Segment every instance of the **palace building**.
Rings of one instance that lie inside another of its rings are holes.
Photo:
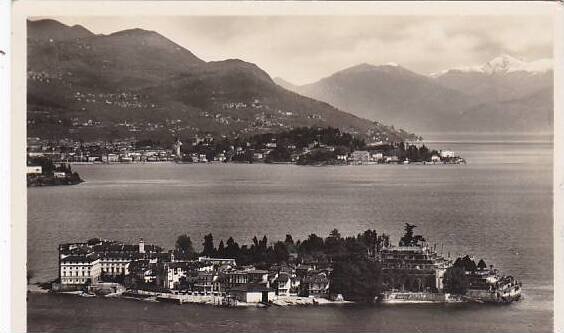
[[[59,284],[54,285],[54,289],[66,290],[67,289],[78,288],[87,284],[93,284],[101,281],[104,276],[113,277],[129,275],[129,266],[132,261],[154,257],[163,250],[159,247],[154,245],[146,245],[141,238],[138,245],[123,244],[119,242],[104,240],[95,238],[83,243],[67,243],[59,245]]]
[[[380,257],[385,288],[389,290],[420,292],[435,292],[442,291],[443,287],[443,277],[446,270],[449,266],[449,261],[429,247],[425,245],[412,245],[410,246],[392,246],[382,249],[380,253]]]
[[[443,257],[425,243],[425,239],[420,235],[413,235],[414,225],[406,224],[405,230],[405,234],[399,242],[399,246],[388,246],[379,250],[379,257],[382,267],[384,286],[385,289],[391,291],[414,292],[441,292],[443,289],[443,279],[446,269],[451,265],[450,260]]]

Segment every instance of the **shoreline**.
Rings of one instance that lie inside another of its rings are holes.
[[[240,302],[230,305],[220,304],[225,296],[199,295],[182,295],[171,293],[161,293],[144,291],[140,294],[139,291],[129,290],[118,293],[103,295],[88,294],[83,291],[76,291],[56,292],[42,287],[37,283],[27,285],[27,293],[37,295],[58,295],[100,299],[110,299],[133,300],[139,302],[166,303],[178,305],[182,305],[186,304],[236,308],[247,307],[272,307],[319,306],[337,306],[341,305],[358,306],[378,306],[419,305],[442,305],[447,306],[477,304],[461,296],[456,300],[449,300],[448,297],[443,301],[407,300],[396,300],[392,301],[378,300],[371,304],[361,303],[353,301],[341,300],[337,301],[324,298],[305,297],[297,296],[279,296],[270,303],[252,303]]]
[[[455,165],[464,165],[467,163],[431,162],[421,162],[399,163],[379,163],[375,162],[361,163],[327,163],[305,164],[300,164],[292,162],[269,163],[261,162],[246,163],[238,162],[221,162],[217,161],[201,163],[197,162],[162,161],[160,162],[124,162],[102,163],[67,162],[71,165],[84,166],[102,166],[125,165],[166,165],[164,164],[173,165],[200,165],[204,166],[217,165],[263,165],[313,167],[345,167],[350,166],[354,167],[369,166],[432,166]]]
[[[82,291],[55,292],[49,289],[44,288],[37,284],[27,284],[27,294],[44,295],[59,295],[89,298],[104,299],[114,299],[133,300],[141,302],[147,302],[168,303],[180,305],[188,304],[197,305],[205,305],[221,307],[268,307],[273,306],[277,307],[298,306],[335,305],[360,305],[359,303],[351,301],[334,301],[323,298],[304,297],[296,296],[280,296],[270,303],[254,303],[238,302],[234,305],[223,305],[218,303],[225,298],[223,296],[201,295],[186,295],[181,299],[178,294],[149,292],[151,294],[139,294],[134,291],[127,291],[120,293],[101,295],[88,294]]]
[[[92,295],[85,296],[83,292],[79,291],[69,292],[52,292],[48,290],[28,290],[28,294],[39,296],[57,296],[83,298],[90,298],[98,300],[110,299],[114,300],[133,301],[141,303],[145,302],[167,304],[179,306],[186,305],[191,305],[210,306],[220,308],[267,308],[272,307],[276,308],[297,307],[353,306],[354,307],[381,307],[385,308],[389,307],[406,306],[422,306],[426,307],[439,306],[453,307],[454,306],[483,306],[483,304],[467,301],[450,302],[446,301],[441,302],[435,301],[413,301],[391,302],[377,301],[371,304],[352,301],[333,301],[323,298],[314,298],[294,296],[284,296],[269,303],[253,303],[239,302],[235,305],[226,305],[218,304],[213,301],[214,296],[193,296],[200,298],[189,301],[184,301],[180,303],[173,299],[167,300],[163,297],[152,296],[144,298],[132,296],[114,295],[112,294],[104,296]],[[496,307],[498,305],[489,304]]]

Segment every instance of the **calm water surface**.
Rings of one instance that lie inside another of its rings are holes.
[[[313,233],[325,236],[335,227],[345,235],[352,235],[369,228],[391,234],[393,242],[399,240],[404,222],[416,224],[420,233],[443,250],[444,255],[472,254],[523,280],[525,301],[503,307],[477,306],[312,307],[308,308],[222,309],[189,305],[181,306],[119,300],[91,299],[51,295],[31,295],[28,304],[29,329],[37,331],[183,331],[193,329],[199,331],[439,331],[444,330],[525,332],[551,331],[553,311],[552,200],[552,141],[544,137],[514,137],[502,136],[483,138],[434,136],[431,146],[460,152],[468,161],[467,166],[388,166],[302,167],[289,165],[185,164],[86,165],[73,167],[88,181],[78,186],[30,188],[28,192],[28,264],[34,275],[33,281],[46,281],[57,276],[57,243],[84,240],[96,236],[136,243],[138,237],[171,249],[178,234],[186,232],[199,245],[204,234],[212,232],[216,241],[232,236],[240,243],[249,243],[253,235],[267,235],[271,241],[281,239],[288,233],[299,239]]]

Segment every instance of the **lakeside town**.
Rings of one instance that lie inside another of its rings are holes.
[[[54,184],[76,184],[81,182],[80,177],[71,171],[70,164],[92,163],[93,164],[169,162],[184,163],[212,163],[217,162],[230,163],[280,163],[302,165],[360,165],[383,164],[465,164],[465,160],[454,152],[445,150],[440,151],[428,149],[421,141],[409,142],[385,143],[380,141],[367,143],[363,140],[334,128],[308,128],[304,127],[278,133],[271,133],[231,139],[227,138],[216,138],[211,135],[191,138],[183,141],[178,138],[172,143],[163,143],[150,140],[137,140],[133,138],[125,140],[82,142],[68,139],[55,141],[36,138],[28,138],[27,152],[28,164],[28,185],[35,186]]]
[[[122,297],[148,301],[174,302],[178,304],[195,303],[222,306],[274,306],[361,303],[463,303],[467,302],[504,304],[519,300],[521,296],[521,283],[511,276],[502,275],[497,269],[467,255],[453,260],[434,244],[428,243],[423,236],[413,233],[416,226],[405,223],[404,234],[397,245],[392,245],[389,235],[369,230],[352,237],[343,237],[335,228],[325,239],[312,233],[307,239],[294,241],[290,234],[283,241],[269,242],[266,236],[261,239],[254,237],[251,245],[240,245],[231,237],[215,246],[212,234],[205,235],[201,252],[196,251],[189,236],[185,234],[178,236],[174,249],[166,251],[158,245],[146,244],[142,238],[138,244],[125,244],[117,241],[92,238],[83,243],[67,243],[59,245],[59,277],[51,283],[41,285],[53,292],[74,294],[84,297]]]
[[[386,142],[378,141],[366,143],[364,139],[360,139],[350,134],[334,128],[317,128],[303,127],[284,132],[261,134],[248,137],[237,137],[232,139],[224,137],[217,138],[209,134],[202,137],[196,136],[183,141],[179,138],[170,143],[163,143],[149,139],[141,140],[131,139],[110,141],[104,140],[88,142],[68,139],[54,141],[37,138],[28,138],[28,158],[49,158],[54,162],[77,163],[120,163],[173,161],[177,162],[198,163],[219,162],[321,164],[422,163],[464,163],[464,159],[452,152],[431,150],[420,141],[408,142]]]

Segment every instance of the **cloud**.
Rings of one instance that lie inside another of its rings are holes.
[[[70,17],[55,18],[67,24],[80,24],[97,33],[108,33],[134,27],[155,30],[190,50],[205,60],[220,60],[228,58],[238,58],[255,63],[271,74],[299,84],[315,81],[338,70],[364,62],[378,64],[396,62],[412,70],[425,74],[453,67],[481,64],[502,53],[508,53],[529,60],[552,57],[552,23],[548,17],[474,16],[282,16],[269,17],[249,16],[195,17],[185,16],[181,17]]]

